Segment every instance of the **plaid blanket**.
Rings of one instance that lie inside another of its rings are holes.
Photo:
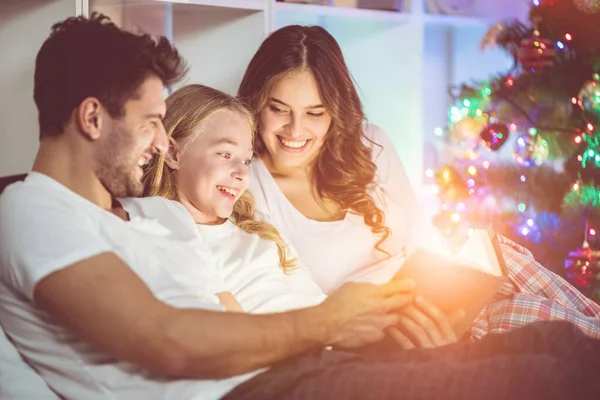
[[[530,251],[506,238],[499,235],[501,246],[509,274],[508,278],[498,292],[492,302],[483,309],[471,327],[470,333],[472,339],[480,339],[489,333],[502,333],[541,320],[564,320],[572,323],[588,336],[595,338],[600,338],[600,305],[587,298],[562,278],[544,267],[536,261]]]

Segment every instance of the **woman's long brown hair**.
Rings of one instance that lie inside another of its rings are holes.
[[[316,80],[321,98],[325,107],[332,117],[332,123],[316,161],[313,176],[313,184],[320,198],[332,200],[343,210],[363,216],[364,223],[370,227],[373,233],[381,237],[374,247],[386,253],[380,246],[390,234],[390,229],[386,226],[384,213],[377,207],[373,198],[368,191],[374,181],[376,166],[372,160],[371,149],[365,142],[377,145],[365,135],[363,130],[365,119],[361,102],[339,46],[335,39],[323,28],[316,26],[289,25],[278,30],[265,39],[249,64],[238,91],[238,95],[249,104],[257,117],[262,109],[266,106],[270,92],[275,82],[286,74],[300,70],[309,70]],[[260,134],[255,138],[255,151],[260,157],[266,150]]]

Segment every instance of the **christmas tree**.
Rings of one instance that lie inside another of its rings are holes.
[[[600,0],[533,0],[527,23],[517,21],[499,22],[491,28],[482,40],[482,49],[497,46],[514,58],[513,68],[483,82],[465,83],[450,92],[455,100],[448,113],[449,121],[446,142],[450,147],[455,159],[435,172],[442,209],[433,222],[451,243],[462,243],[471,228],[480,228],[492,223],[496,231],[529,248],[542,264],[567,278],[587,295],[600,301],[600,238],[600,187]]]

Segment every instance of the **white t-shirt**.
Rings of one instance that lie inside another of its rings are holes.
[[[256,234],[249,234],[241,230],[231,222],[227,221],[220,225],[196,225],[192,217],[181,203],[159,197],[121,199],[121,203],[130,215],[134,215],[155,218],[179,236],[192,240],[194,236],[198,236],[198,250],[203,252],[206,247],[211,251],[212,263],[219,272],[226,290],[231,292],[247,313],[264,313],[279,312],[316,305],[324,300],[325,295],[312,278],[309,271],[298,262],[295,269],[286,274],[280,268],[277,248],[274,242],[262,238]],[[292,258],[294,251],[290,249]]]
[[[369,191],[376,204],[385,213],[385,223],[392,231],[390,236],[380,247],[392,254],[391,259],[373,247],[380,237],[372,233],[370,227],[364,223],[364,217],[348,213],[343,220],[328,222],[315,221],[306,217],[295,208],[278,187],[276,182],[262,161],[256,158],[251,165],[251,182],[250,189],[256,200],[257,209],[268,218],[291,243],[297,251],[303,264],[310,270],[314,279],[325,292],[329,293],[348,281],[363,281],[375,283],[382,283],[388,281],[400,267],[405,258],[421,241],[422,229],[424,225],[414,192],[399,157],[387,135],[375,125],[366,125],[365,130],[366,135],[383,148],[366,143],[373,148],[372,157],[377,167],[377,171],[373,186]]]
[[[37,173],[30,173],[26,180],[9,186],[0,198],[0,322],[20,352],[55,391],[67,399],[203,399],[218,399],[238,384],[250,378],[258,372],[222,380],[168,380],[163,377],[150,376],[149,372],[132,364],[119,361],[96,350],[51,320],[49,316],[34,305],[33,296],[35,285],[46,276],[79,261],[106,252],[113,252],[123,259],[148,286],[157,298],[172,306],[222,311],[215,293],[223,290],[223,284],[204,252],[197,252],[197,246],[174,234],[155,220],[135,217],[126,221],[88,201],[47,176]]]

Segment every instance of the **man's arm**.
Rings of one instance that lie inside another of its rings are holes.
[[[385,328],[398,322],[398,316],[387,312],[407,305],[412,299],[410,282],[394,282],[382,286],[349,284],[319,306],[280,314],[264,315],[218,312],[195,309],[178,309],[159,301],[133,271],[113,253],[102,253],[55,272],[42,279],[34,288],[34,301],[57,322],[85,341],[118,359],[132,362],[154,371],[181,378],[222,378],[255,370],[319,346],[338,343],[357,345],[380,339]]]

